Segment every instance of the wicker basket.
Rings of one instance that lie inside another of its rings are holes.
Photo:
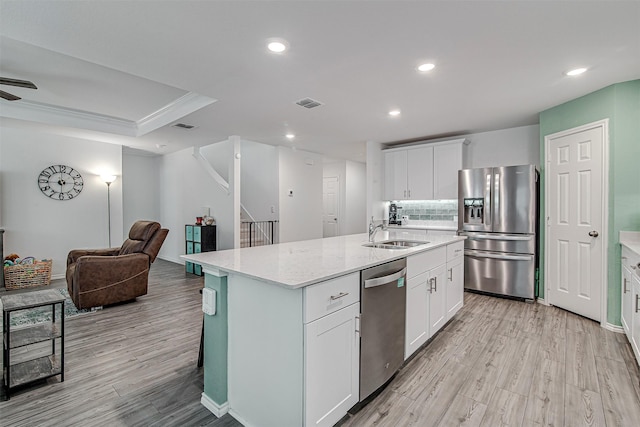
[[[6,290],[13,290],[39,286],[45,286],[50,284],[52,263],[51,259],[46,261],[37,261],[32,264],[20,264],[12,266],[5,266],[4,268],[5,284]]]

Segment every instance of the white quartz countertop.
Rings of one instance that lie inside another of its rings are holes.
[[[640,232],[626,231],[620,231],[619,240],[621,244],[627,247],[640,256]]]
[[[201,265],[205,269],[226,273],[243,275],[261,280],[265,282],[293,289],[302,287],[418,253],[465,239],[465,237],[452,235],[430,236],[423,233],[414,233],[398,230],[378,231],[375,238],[376,242],[391,239],[400,239],[426,241],[427,244],[405,249],[386,249],[365,247],[361,245],[368,242],[368,234],[359,234],[255,247],[208,252],[196,254],[182,255],[181,258]]]

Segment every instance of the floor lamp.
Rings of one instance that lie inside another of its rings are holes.
[[[115,181],[116,177],[117,176],[111,175],[101,175],[102,181],[106,183],[108,190],[108,246],[110,249],[111,245],[111,231],[110,208],[110,185]]]

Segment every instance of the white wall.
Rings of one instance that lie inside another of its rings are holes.
[[[234,248],[233,217],[233,192],[227,194],[208,173],[202,165],[193,155],[193,148],[183,150],[162,156],[159,162],[160,184],[160,212],[161,224],[170,231],[160,253],[160,258],[180,263],[184,263],[178,256],[185,253],[185,241],[184,228],[186,224],[194,224],[197,216],[202,216],[202,207],[210,207],[210,213],[216,221],[217,229],[217,250]],[[233,164],[233,147],[228,141],[215,144],[202,148],[202,152],[205,157],[215,156],[226,159]]]
[[[363,163],[342,160],[329,162],[323,165],[323,177],[338,177],[340,194],[338,212],[338,235],[346,235],[366,232],[366,165]]]
[[[5,230],[4,253],[17,252],[21,257],[33,256],[39,259],[53,259],[52,274],[54,278],[63,278],[66,268],[66,258],[69,250],[79,248],[104,248],[108,246],[107,200],[107,186],[100,180],[100,174],[108,173],[117,175],[118,179],[111,185],[111,214],[112,246],[118,246],[122,243],[123,227],[122,169],[121,146],[23,129],[1,127],[0,132],[0,174],[3,183],[0,192],[2,225]],[[65,201],[53,200],[43,195],[37,184],[37,177],[42,170],[53,164],[64,164],[78,170],[83,177],[84,189],[75,199]]]
[[[124,239],[128,238],[128,232],[133,223],[139,220],[152,220],[160,222],[162,224],[160,216],[160,189],[159,182],[160,174],[159,170],[160,156],[152,156],[128,153],[123,150],[122,161],[123,210]]]
[[[279,211],[278,188],[278,149],[274,146],[243,140],[241,140],[241,202],[245,208],[256,221],[277,220]],[[273,206],[275,212],[270,212]]]
[[[347,210],[346,201],[346,161],[342,160],[343,161],[332,161],[323,164],[323,178],[334,177],[338,178],[338,186],[339,196],[337,210],[338,222],[337,231],[337,235],[342,235],[347,234],[343,231],[346,227],[346,214]],[[324,205],[323,207],[323,215],[324,213]]]
[[[279,159],[279,180],[280,232],[280,242],[286,242],[322,238],[322,159],[320,155],[284,147],[278,147]],[[288,196],[288,190],[293,190],[293,197]]]
[[[481,133],[472,134],[464,136],[471,142],[464,151],[463,168],[473,168],[529,164],[540,165],[539,132],[539,125],[526,126]]]
[[[376,220],[388,220],[388,211],[387,204],[383,199],[383,185],[384,187],[383,173],[384,161],[382,151],[382,144],[370,141],[366,143],[366,154],[367,158],[366,167],[366,205],[367,209],[365,221],[365,225],[369,223],[372,216]]]
[[[366,220],[367,209],[366,208],[366,165],[363,163],[348,161],[346,163],[346,172],[345,193],[346,205],[344,227],[341,234],[350,234],[363,233],[367,231]]]

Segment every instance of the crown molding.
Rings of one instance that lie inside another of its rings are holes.
[[[168,124],[217,101],[216,99],[209,98],[192,92],[188,93],[137,121],[86,111],[26,100],[0,103],[0,116],[9,118],[83,129],[134,137],[138,137],[144,135]]]
[[[136,122],[138,133],[136,136],[141,136],[177,120],[189,114],[213,103],[217,102],[217,100],[209,97],[203,96],[193,92],[189,92],[156,111],[141,119]]]

